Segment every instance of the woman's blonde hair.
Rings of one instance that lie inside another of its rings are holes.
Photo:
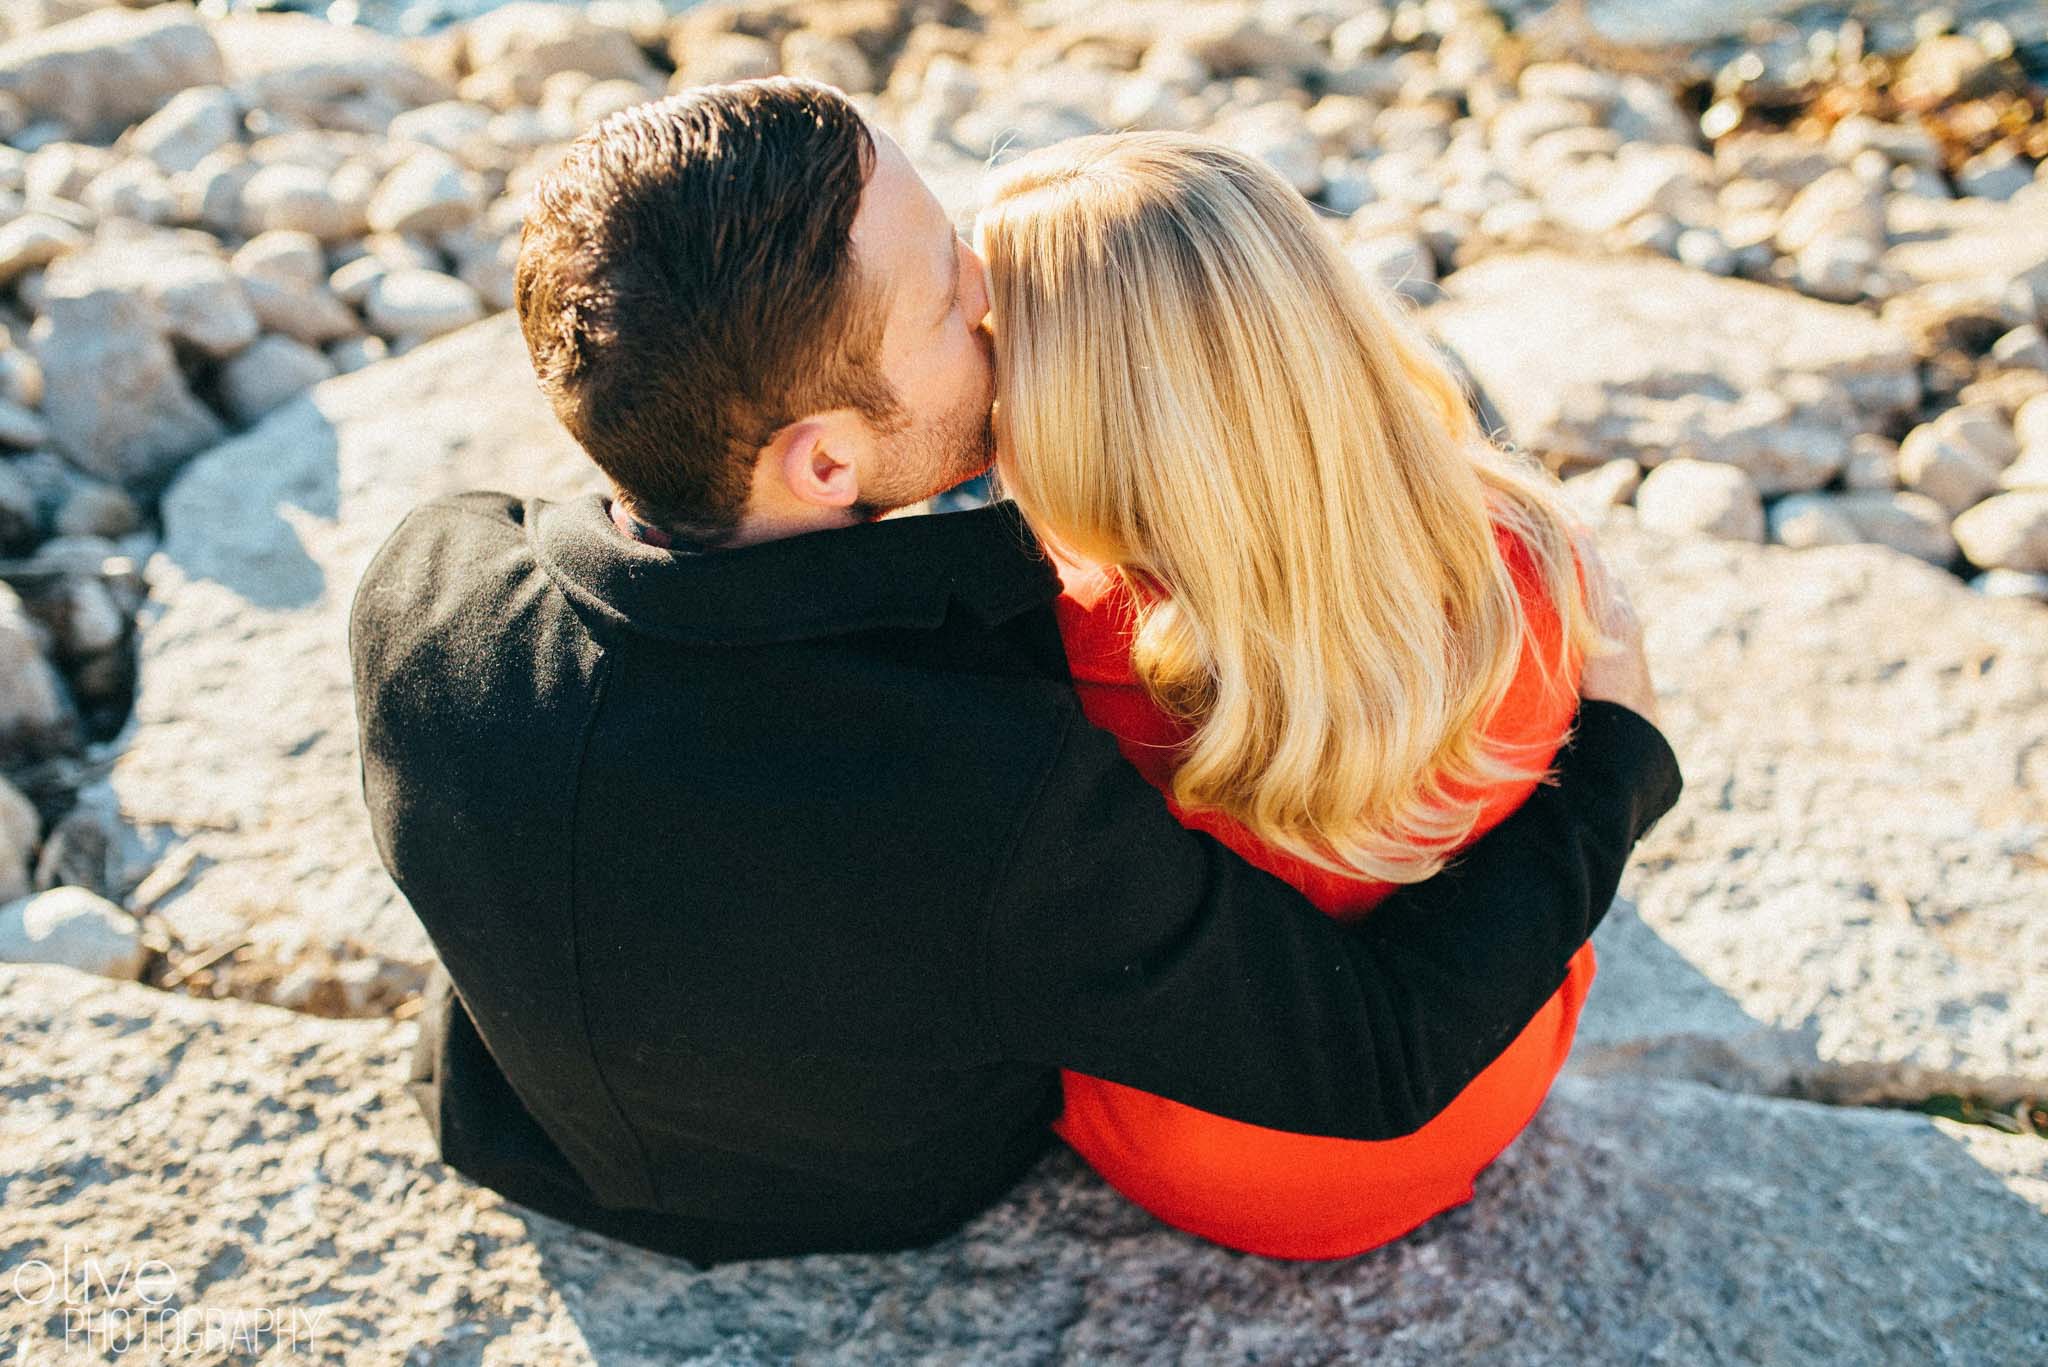
[[[1351,269],[1306,202],[1262,162],[1207,139],[1165,132],[1079,137],[1007,166],[977,227],[991,282],[999,393],[995,417],[1002,483],[1047,542],[1070,556],[1110,566],[1135,589],[1133,667],[1155,702],[1193,727],[1171,787],[1183,809],[1224,811],[1267,843],[1334,872],[1409,883],[1434,874],[1474,830],[1482,802],[1447,791],[1544,778],[1543,755],[1511,754],[1481,732],[1514,678],[1528,622],[1493,527],[1518,535],[1560,616],[1553,683],[1603,641],[1578,591],[1572,524],[1549,473],[1486,439],[1459,384],[1400,303]]]

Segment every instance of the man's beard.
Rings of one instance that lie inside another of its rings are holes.
[[[965,406],[933,426],[901,435],[890,469],[902,472],[900,477],[881,481],[848,508],[857,521],[871,521],[883,514],[924,500],[986,471],[994,461],[994,437],[990,402]]]

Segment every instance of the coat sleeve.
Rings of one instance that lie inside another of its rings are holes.
[[[1008,1058],[1094,1074],[1252,1124],[1309,1134],[1382,1141],[1420,1130],[1499,1055],[1563,982],[1570,960],[1606,913],[1633,845],[1677,800],[1682,782],[1672,750],[1653,724],[1622,705],[1587,700],[1556,762],[1557,776],[1432,879],[1397,890],[1361,920],[1344,924],[1325,916],[1291,887],[1173,820],[1161,796],[1121,759],[1112,737],[1072,718],[1038,797],[1023,821],[984,926],[982,969],[994,1040]]]

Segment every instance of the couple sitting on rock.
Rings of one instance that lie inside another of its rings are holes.
[[[1119,1190],[1167,1222],[1228,1246],[1282,1258],[1340,1258],[1385,1242],[1472,1196],[1474,1177],[1530,1122],[1568,1051],[1595,965],[1589,944],[1633,845],[1679,794],[1631,611],[1542,471],[1492,447],[1414,323],[1348,269],[1303,200],[1262,163],[1202,139],[1158,133],[1079,138],[1008,165],[968,247],[897,146],[829,87],[779,79],[700,88],[607,117],[536,188],[517,266],[517,307],[541,385],[611,490],[564,503],[477,491],[423,505],[391,535],[356,592],[350,627],[367,797],[381,853],[440,954],[413,1083],[450,1165],[539,1212],[697,1262],[925,1245],[996,1202],[1059,1136]],[[992,467],[1006,499],[966,511],[887,518]]]

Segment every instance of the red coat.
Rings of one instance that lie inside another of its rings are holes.
[[[1424,1128],[1397,1140],[1363,1141],[1296,1134],[1243,1123],[1083,1073],[1063,1072],[1064,1109],[1054,1129],[1117,1190],[1166,1222],[1226,1246],[1279,1258],[1347,1257],[1397,1238],[1442,1211],[1472,1199],[1474,1179],[1531,1120],[1569,1052],[1581,1006],[1596,970],[1590,942],[1572,959],[1566,981],[1502,1054]],[[1124,754],[1158,789],[1167,790],[1184,730],[1150,701],[1130,670],[1128,591],[1099,568],[1060,564],[1064,590],[1057,612],[1077,691],[1089,721],[1115,735]],[[1577,710],[1578,659],[1562,687],[1545,665],[1556,648],[1559,623],[1521,542],[1502,529],[1496,539],[1516,578],[1532,628],[1509,692],[1490,720],[1487,733],[1546,766],[1555,755]],[[1331,874],[1264,845],[1234,820],[1214,813],[1191,815],[1173,807],[1184,826],[1210,833],[1250,862],[1291,883],[1333,918],[1362,917],[1396,885]],[[1527,783],[1487,789],[1475,837],[1508,816],[1534,789]]]

